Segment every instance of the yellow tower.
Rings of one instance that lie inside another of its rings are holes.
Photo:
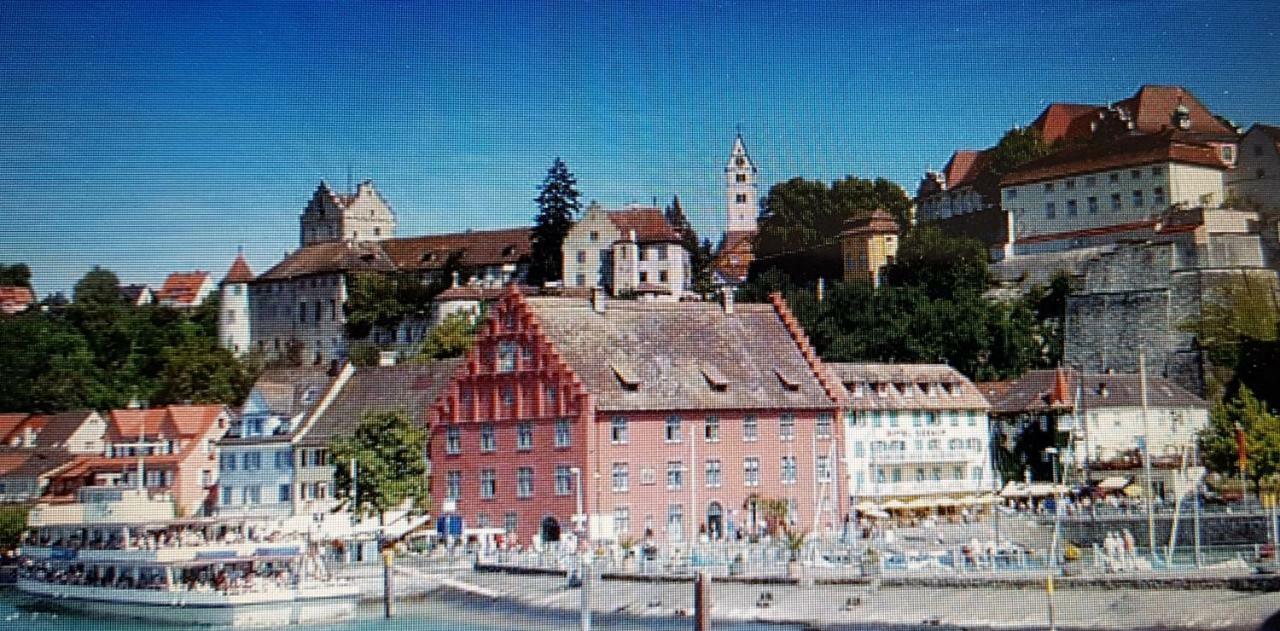
[[[885,267],[893,263],[897,256],[899,227],[893,217],[883,210],[878,209],[867,215],[846,221],[845,228],[840,236],[842,257],[844,269],[843,277],[845,281],[860,280],[878,287]]]

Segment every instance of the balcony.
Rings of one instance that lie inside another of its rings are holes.
[[[938,449],[940,450],[916,451],[887,451],[875,452],[870,455],[870,463],[875,464],[914,464],[927,465],[941,463],[951,463],[964,462],[983,459],[982,453],[971,449]]]
[[[861,498],[920,496],[966,493],[975,494],[992,492],[992,482],[988,480],[975,480],[971,479],[961,480],[949,479],[951,480],[937,480],[867,483],[860,486],[855,485],[850,491],[851,495]]]

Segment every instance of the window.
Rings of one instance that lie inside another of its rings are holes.
[[[708,416],[705,421],[704,430],[705,442],[718,442],[720,438],[720,422],[718,417],[714,416]]]
[[[1108,181],[1114,183],[1119,181],[1119,173],[1108,173]]]
[[[967,420],[967,424],[971,427],[976,426],[977,422],[977,412],[973,410],[969,410],[966,412]]]
[[[586,253],[583,249],[576,252],[576,262],[579,264],[586,264]]]
[[[897,483],[902,482],[902,470],[898,467],[894,467],[891,472],[891,476],[892,482]]]
[[[1152,201],[1154,206],[1158,208],[1164,206],[1165,202],[1163,187],[1154,187],[1152,195]]]
[[[659,270],[659,282],[664,284],[669,282],[669,275],[667,270]]]
[[[826,455],[818,455],[815,461],[815,472],[818,482],[823,483],[827,483],[831,481],[831,476],[830,457]]]
[[[330,299],[328,302],[328,317],[330,321],[336,321],[337,317],[336,300]]]
[[[884,468],[880,467],[875,470],[876,483],[886,483],[886,473]]]
[[[664,245],[658,245],[656,249],[658,256],[658,261],[664,261],[668,260],[668,246]],[[662,279],[665,280],[665,277]]]
[[[246,452],[243,457],[243,469],[246,471],[257,470],[261,469],[261,452]]]
[[[899,423],[899,417],[897,411],[888,411],[886,413],[889,427],[898,427]]]
[[[796,484],[798,471],[796,457],[790,455],[781,457],[781,484]]]
[[[222,486],[219,494],[219,498],[221,505],[226,506],[232,505],[233,499],[234,488],[229,486]]]
[[[1099,208],[1097,196],[1091,196],[1087,198],[1087,209],[1090,214],[1096,214]]]
[[[931,472],[933,481],[941,481],[942,477],[941,472],[942,471],[940,467],[933,467]]]
[[[306,313],[307,305],[305,301],[299,303],[298,315],[298,319],[299,323],[306,323]]]
[[[1143,207],[1144,203],[1143,196],[1143,191],[1139,190],[1134,190],[1132,193],[1132,204],[1134,208],[1139,208]]]
[[[1065,182],[1065,187],[1067,190],[1071,190],[1075,189],[1075,179],[1067,179]]]
[[[476,524],[477,528],[486,528],[490,527],[490,517],[488,513],[480,512],[482,513],[477,513],[476,520]]]
[[[1044,191],[1046,192],[1050,192],[1054,191],[1054,183],[1050,182],[1046,182],[1044,185]]]
[[[291,484],[280,484],[278,488],[278,503],[287,503],[291,501],[292,497],[291,488]]]
[[[1263,168],[1258,168],[1256,171],[1256,178],[1259,179],[1264,179],[1265,177],[1265,169]]]
[[[744,441],[758,441],[759,425],[758,417],[754,415],[746,415],[743,420],[743,431],[742,433]]]
[[[480,429],[480,450],[483,452],[492,452],[496,450],[496,435],[494,426],[491,424],[483,424]]]
[[[746,194],[742,193],[735,194],[735,203],[742,204],[746,203]]]
[[[735,181],[739,183],[746,183],[746,174],[742,173],[736,173],[735,176]]]
[[[496,368],[498,372],[511,372],[515,370],[517,353],[516,343],[512,341],[504,341],[499,343],[498,348],[498,360]],[[504,388],[504,403],[505,401],[505,395],[509,387]]]
[[[580,273],[576,275],[576,286],[582,287],[586,285],[585,281],[586,279],[585,274]]]
[[[817,439],[830,439],[832,435],[833,414],[823,412],[817,416],[815,427],[815,431]]]
[[[1120,193],[1112,193],[1111,196],[1111,211],[1120,211],[1122,208],[1122,197]]]
[[[557,405],[558,399],[558,388],[553,385],[546,385],[544,390],[546,403],[553,408]]]
[[[1010,188],[1006,190],[1006,199],[1017,199],[1017,188]]]
[[[512,534],[516,533],[518,524],[518,514],[514,512],[508,512],[504,514],[504,529],[508,534]]]
[[[953,469],[953,475],[954,479],[959,480],[965,480],[965,468],[962,466],[955,466]]]
[[[940,439],[929,439],[927,444],[929,450],[939,450],[941,444]]]
[[[1131,179],[1141,179],[1141,171],[1137,169],[1130,170]]]
[[[640,474],[640,485],[652,485],[656,484],[656,476],[654,470],[651,468],[646,467],[641,469]]]
[[[589,234],[589,240],[593,242],[598,241],[600,236],[598,231],[591,231]]]
[[[748,457],[743,460],[744,474],[744,485],[748,487],[754,487],[759,486],[760,480],[760,462],[758,457]]]
[[[1156,176],[1162,175],[1163,171],[1163,166],[1153,166],[1151,169],[1151,175]]]
[[[257,485],[251,485],[243,487],[243,504],[250,505],[256,505],[261,503],[261,488]]]
[[[720,459],[708,459],[705,464],[705,485],[708,487],[721,487],[721,471],[722,465]]]
[[[274,467],[277,469],[282,469],[286,470],[292,468],[292,460],[290,452],[287,450],[277,450],[274,454]]]
[[[923,422],[923,412],[916,410],[911,413],[912,419],[912,425],[915,427],[920,427]]]
[[[926,473],[924,469],[919,467],[915,469],[915,481],[920,482],[924,482],[926,479]]]
[[[457,426],[448,426],[446,429],[446,454],[455,455],[461,453],[461,429]]]
[[[530,422],[521,422],[517,427],[517,450],[531,450],[533,447],[533,424]]]
[[[496,494],[496,471],[493,469],[483,469],[480,473],[480,497],[483,499],[493,499]]]
[[[520,467],[517,471],[517,496],[520,498],[529,498],[533,496],[534,474],[532,467]]]
[[[667,463],[667,490],[678,490],[683,488],[683,463],[679,461],[672,461]]]
[[[643,283],[648,283],[648,273],[645,271],[640,271],[638,275],[638,282]]]
[[[779,439],[785,441],[793,440],[794,436],[795,418],[793,414],[789,413],[784,413],[780,416],[779,423]]]
[[[954,412],[949,413],[950,421],[950,426],[954,427],[958,426],[959,422],[959,417],[958,413]]]
[[[630,530],[630,513],[628,507],[615,507],[614,512],[614,528],[616,533],[621,536],[625,536]]]
[[[1045,215],[1047,219],[1054,219],[1056,216],[1056,208],[1055,203],[1051,202],[1047,202],[1045,205]]]
[[[871,425],[873,428],[877,428],[881,427],[882,423],[880,413],[876,411],[873,411],[869,413],[870,415]]]
[[[237,456],[233,453],[222,453],[220,459],[220,471],[236,471]]]
[[[557,465],[555,472],[555,494],[560,496],[569,495],[572,489],[572,475],[571,468],[567,465]]]
[[[682,421],[680,417],[675,415],[666,417],[664,435],[665,441],[669,443],[681,442],[682,435],[681,428]]]
[[[628,426],[627,419],[622,416],[614,416],[611,421],[611,442],[614,444],[628,444]]]
[[[862,441],[854,441],[853,446],[853,454],[855,458],[860,458],[864,457],[864,446]]]
[[[555,426],[555,447],[562,448],[570,447],[572,443],[571,425],[569,419],[557,419]]]
[[[1067,200],[1066,206],[1067,216],[1076,216],[1078,213],[1077,202],[1075,199]]]
[[[629,490],[629,465],[626,463],[613,463],[612,468],[612,490],[615,492],[625,492]]]
[[[678,541],[683,538],[683,507],[679,504],[672,504],[668,506],[667,525],[667,529],[668,539]]]
[[[1089,176],[1085,178],[1085,187],[1095,187],[1097,182],[1096,176]]]

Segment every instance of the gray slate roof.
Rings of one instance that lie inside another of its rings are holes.
[[[703,409],[831,408],[835,406],[771,304],[738,304],[730,315],[717,303],[669,303],[608,300],[604,314],[594,313],[589,301],[567,298],[534,297],[526,299],[549,339],[595,398],[596,409],[607,411]]]
[[[428,417],[427,413],[464,359],[458,358],[419,364],[357,368],[330,404],[307,422],[308,428],[297,443],[302,446],[326,446],[335,437],[352,434],[364,415],[371,412],[405,411],[416,426],[425,426]]]
[[[324,395],[330,382],[334,379],[325,369],[306,367],[268,369],[262,373],[253,386],[253,390],[262,396],[271,412],[281,416],[291,418],[316,404]]]
[[[1068,411],[1075,403],[1078,383],[1081,409],[1118,408],[1136,408],[1141,406],[1140,381],[1138,374],[1116,374],[1082,373],[1074,370],[1066,370],[1067,395],[1066,407]],[[993,413],[1007,414],[1043,412],[1052,409],[1049,402],[1055,382],[1055,370],[1032,370],[1019,379],[989,389]],[[1147,375],[1147,398],[1149,408],[1209,408],[1208,402],[1165,378]],[[988,390],[983,383],[980,388]]]
[[[848,407],[855,410],[984,410],[990,407],[986,398],[968,378],[950,366],[943,364],[834,363],[827,362],[827,366],[830,374],[843,384],[850,395],[847,399]],[[863,389],[859,397],[859,383]]]

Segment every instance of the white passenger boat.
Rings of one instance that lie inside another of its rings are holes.
[[[357,585],[331,577],[305,537],[281,535],[218,518],[178,519],[173,513],[173,503],[164,497],[151,497],[144,489],[109,487],[82,487],[77,503],[38,505],[31,510],[17,589],[32,598],[56,606],[103,614],[183,624],[256,627],[339,620],[353,615],[360,594]]]

